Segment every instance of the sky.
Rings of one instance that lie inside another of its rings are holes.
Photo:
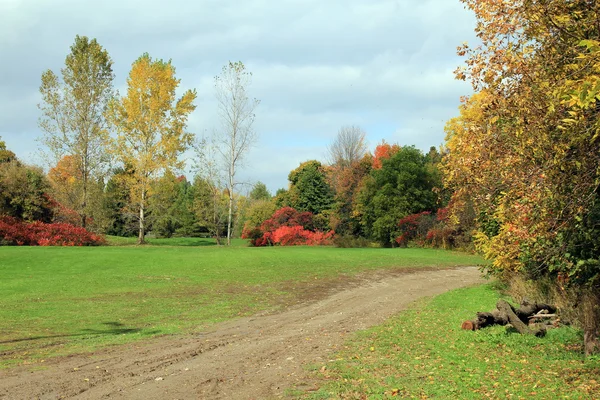
[[[198,91],[197,108],[189,119],[189,130],[199,136],[211,134],[219,127],[213,79],[229,61],[242,61],[254,77],[248,94],[260,100],[254,125],[259,139],[247,154],[238,178],[242,182],[264,182],[271,192],[288,187],[287,175],[302,162],[313,159],[325,162],[327,149],[342,126],[359,125],[367,134],[368,145],[372,151],[381,140],[402,145],[413,145],[425,151],[444,142],[444,122],[457,115],[461,96],[471,94],[471,88],[466,82],[455,81],[453,71],[464,62],[456,53],[456,47],[464,42],[474,43],[475,18],[458,0],[104,0],[0,0],[0,137],[21,160],[33,164],[43,165],[39,154],[41,131],[38,126],[41,76],[47,68],[59,73],[76,35],[93,37],[108,51],[114,62],[115,88],[125,93],[127,76],[134,61],[146,51],[155,59],[173,60],[181,91],[194,88]],[[188,152],[188,166],[193,162]]]

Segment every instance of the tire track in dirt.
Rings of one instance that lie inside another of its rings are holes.
[[[419,298],[436,295],[452,289],[482,283],[481,273],[474,266],[451,269],[419,271],[388,275],[384,272],[376,274],[376,279],[363,282],[360,286],[347,288],[318,301],[299,305],[277,314],[242,318],[217,325],[205,333],[181,337],[165,337],[150,341],[105,349],[91,354],[74,356],[51,361],[45,370],[31,371],[23,367],[0,371],[0,399],[144,399],[270,399],[283,397],[287,388],[311,389],[311,380],[302,365],[326,362],[332,353],[342,346],[348,334],[379,324],[400,311]]]

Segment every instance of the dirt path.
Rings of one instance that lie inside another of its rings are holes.
[[[311,389],[311,383],[301,365],[326,362],[330,356],[344,341],[348,334],[381,323],[420,297],[436,295],[452,289],[482,282],[479,271],[473,267],[454,269],[434,270],[388,275],[378,274],[376,279],[364,282],[360,286],[348,288],[314,302],[297,306],[275,315],[266,315],[240,319],[216,326],[211,331],[198,335],[173,338],[165,337],[147,342],[111,348],[88,355],[79,355],[49,362],[45,370],[31,371],[23,368],[0,371],[0,399],[105,399],[270,399],[283,397],[287,388]]]

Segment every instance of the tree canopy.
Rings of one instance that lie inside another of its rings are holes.
[[[192,134],[186,130],[187,120],[190,114],[195,108],[194,101],[196,97],[196,90],[187,90],[177,100],[176,93],[180,80],[175,78],[175,69],[170,61],[153,60],[147,53],[134,62],[127,81],[128,87],[126,96],[113,100],[110,104],[107,117],[117,133],[117,138],[114,153],[117,159],[124,165],[131,166],[132,173],[129,177],[130,199],[139,213],[139,242],[143,244],[145,233],[145,213],[153,179],[157,178],[158,174],[166,170],[182,167],[182,162],[177,158],[192,144]]]
[[[477,246],[492,262],[488,270],[502,276],[518,272],[536,280],[549,279],[556,284],[566,282],[594,304],[599,304],[600,248],[595,221],[600,203],[598,197],[600,154],[598,103],[600,99],[600,34],[598,23],[600,7],[596,2],[552,0],[542,2],[532,1],[462,0],[477,18],[477,33],[482,45],[472,48],[465,44],[459,48],[459,54],[466,57],[466,66],[457,70],[457,78],[470,80],[477,93],[462,104],[460,116],[450,121],[446,127],[449,154],[444,165],[448,185],[462,198],[471,197],[478,216]],[[586,337],[597,338],[600,318],[597,312],[588,312]],[[586,352],[598,350],[595,339],[586,344]]]

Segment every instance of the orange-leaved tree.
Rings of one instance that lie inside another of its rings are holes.
[[[378,144],[375,149],[372,161],[372,167],[374,170],[378,170],[382,168],[382,160],[390,158],[400,150],[400,146],[398,144],[394,144],[390,145],[384,140],[382,140],[382,143]]]

